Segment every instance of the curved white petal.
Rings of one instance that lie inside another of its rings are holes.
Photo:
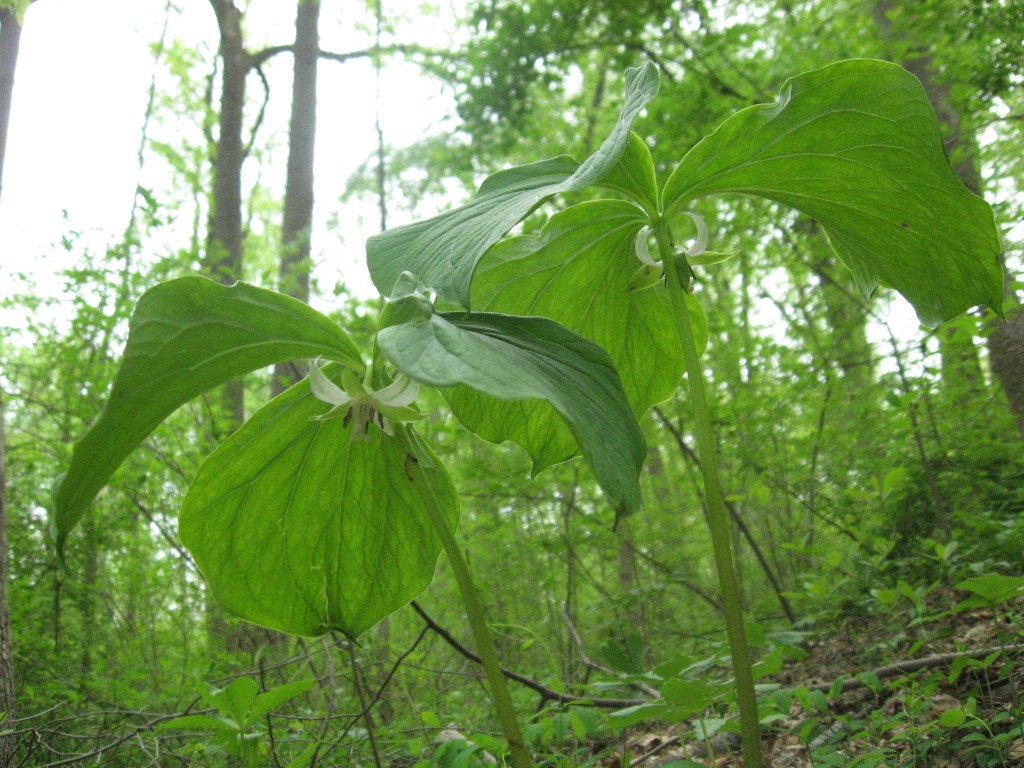
[[[685,215],[691,218],[695,224],[697,229],[697,239],[685,252],[685,256],[695,256],[704,253],[707,247],[709,236],[707,227],[702,217],[697,214],[690,212],[684,212]]]
[[[393,406],[409,406],[418,396],[419,382],[400,374],[393,382],[386,387],[373,393],[373,398],[383,404]]]
[[[650,266],[658,266],[658,263],[650,255],[649,251],[648,238],[651,232],[650,227],[645,226],[637,233],[634,245],[637,258],[643,263]]]
[[[318,357],[310,366],[309,375],[311,391],[316,398],[326,403],[337,406],[348,404],[352,399],[349,395],[325,376],[320,369]]]

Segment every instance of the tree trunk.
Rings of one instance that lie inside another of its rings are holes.
[[[246,78],[253,60],[245,49],[242,31],[242,13],[231,0],[209,0],[216,15],[220,35],[221,93],[217,138],[213,161],[214,186],[210,206],[210,217],[203,269],[209,276],[227,285],[237,282],[243,274],[243,247],[241,173],[246,153],[243,137]],[[240,378],[226,383],[215,396],[208,433],[211,444],[220,443],[244,422],[244,388]],[[207,591],[206,596],[206,627],[211,649],[238,650],[249,643],[239,635],[246,632],[230,624],[223,609]]]
[[[1024,438],[1024,314],[1019,307],[1014,307],[1014,312],[1005,325],[996,319],[993,323],[998,323],[989,336],[988,346],[992,371],[1001,383],[1017,422],[1020,433]]]
[[[220,36],[220,55],[222,63],[221,94],[218,135],[214,160],[214,186],[204,268],[213,277],[229,285],[241,278],[242,271],[241,171],[245,153],[242,135],[244,111],[246,76],[250,67],[250,57],[244,48],[241,27],[241,13],[230,0],[211,0],[217,19]]]
[[[5,725],[15,718],[15,686],[13,660],[13,643],[8,601],[9,561],[7,528],[8,520],[6,497],[6,465],[3,393],[0,389],[0,719],[0,731],[6,730]],[[20,44],[21,26],[14,10],[0,10],[0,193],[2,193],[2,181],[13,94],[14,79]],[[17,740],[13,735],[0,736],[0,766],[14,765]]]
[[[0,10],[0,196],[2,196],[2,186],[4,163],[9,127],[15,74],[18,55],[20,47],[21,25],[14,10]]]
[[[293,91],[290,124],[289,148],[282,230],[282,249],[280,265],[280,289],[285,293],[308,303],[310,291],[311,252],[310,241],[314,201],[314,164],[317,102],[316,95],[319,46],[318,25],[320,0],[300,0],[297,11],[294,59]],[[272,395],[276,395],[305,376],[304,366],[297,360],[275,366],[272,382]]]
[[[3,393],[0,389],[0,715],[4,718],[0,722],[0,730],[7,730],[3,727],[15,717],[15,691],[13,661],[13,648],[8,600],[9,560],[7,528],[8,517],[6,501],[6,484],[4,410]],[[0,766],[13,765],[17,739],[12,735],[0,736]]]

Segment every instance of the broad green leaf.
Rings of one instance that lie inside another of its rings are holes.
[[[288,359],[321,356],[362,368],[363,362],[350,337],[335,323],[303,303],[285,295],[240,283],[229,287],[202,277],[186,277],[157,285],[140,298],[130,322],[129,335],[122,362],[102,415],[75,447],[69,471],[58,480],[54,489],[52,530],[59,549],[96,494],[125,459],[169,414],[196,396],[239,375]]]
[[[412,272],[421,284],[446,300],[464,307],[470,307],[470,284],[474,269],[482,255],[516,224],[547,198],[558,193],[580,190],[597,182],[614,167],[628,142],[630,127],[637,114],[657,94],[659,79],[656,67],[649,63],[626,71],[625,102],[612,132],[595,153],[580,165],[564,156],[502,171],[487,178],[468,204],[425,221],[394,229],[370,238],[367,243],[367,261],[374,284],[383,295],[390,297],[402,272]]]
[[[955,584],[957,589],[972,592],[973,596],[958,604],[956,610],[962,610],[968,607],[992,605],[1024,594],[1024,577],[1016,576],[1007,576],[999,574],[988,574],[972,578]]]
[[[517,237],[499,243],[486,254],[473,277],[472,304],[482,311],[549,317],[594,342],[609,353],[635,415],[640,416],[651,407],[673,395],[686,367],[667,293],[660,285],[647,290],[630,290],[630,281],[639,264],[634,252],[634,236],[648,222],[644,212],[628,202],[600,200],[571,207],[553,216],[539,237]],[[688,302],[700,350],[707,342],[707,323],[697,301]],[[551,439],[551,444],[565,444],[565,440]]]
[[[309,679],[281,685],[271,689],[257,697],[246,717],[246,725],[251,725],[286,702],[306,692],[313,684],[313,680]]]
[[[237,725],[229,721],[208,715],[197,714],[178,717],[158,724],[155,731],[159,733],[166,730],[203,730],[226,731],[234,732],[238,730]]]
[[[443,392],[458,419],[473,432],[491,442],[515,441],[531,455],[536,470],[571,457],[578,446],[619,516],[632,513],[641,507],[638,477],[645,455],[644,439],[624,393],[617,372],[603,349],[549,319],[480,313],[442,313],[382,329],[377,336],[381,350],[402,373],[425,384],[448,389]],[[561,417],[568,427],[567,441],[551,445],[551,422]]]
[[[658,702],[646,702],[611,712],[608,716],[608,724],[614,728],[625,728],[640,723],[662,718],[668,722],[674,722],[673,717],[678,718],[680,711],[678,707]]]
[[[314,744],[287,764],[285,768],[306,768],[311,763],[314,756],[318,752],[319,745]]]
[[[701,712],[712,704],[718,696],[718,690],[703,680],[691,680],[674,679],[666,681],[662,688],[662,697],[665,702],[684,709],[691,713]]]
[[[299,635],[316,636],[335,628],[353,638],[405,604],[429,585],[442,544],[426,516],[422,486],[411,479],[416,465],[427,474],[433,493],[454,528],[458,516],[457,497],[449,476],[427,447],[417,440],[417,457],[404,454],[397,441],[372,425],[363,439],[353,440],[343,418],[317,420],[331,407],[312,396],[307,378],[270,402],[204,461],[181,507],[180,534],[217,599],[232,613],[247,621]],[[337,367],[325,367],[325,374],[336,375]]]
[[[238,723],[241,728],[247,727],[247,716],[259,693],[259,684],[252,678],[243,676],[234,679],[224,688],[219,691],[215,696],[218,701],[218,706]]]
[[[957,708],[952,708],[942,712],[939,719],[941,725],[948,728],[956,728],[962,726],[967,720],[967,714],[963,709]]]
[[[922,323],[934,325],[980,303],[1001,312],[1002,276],[997,257],[1000,249],[991,208],[962,185],[947,162],[937,121],[920,82],[899,66],[881,61],[857,60],[838,63],[788,80],[775,103],[747,108],[727,120],[686,155],[667,183],[663,193],[664,209],[673,213],[698,196],[727,192],[762,196],[793,207],[815,218],[824,227],[836,252],[853,273],[862,292],[869,295],[881,280],[895,288],[913,304]]]
[[[650,150],[644,141],[635,133],[631,132],[626,146],[615,165],[599,182],[600,186],[618,191],[641,205],[649,214],[654,215],[660,210],[658,190],[654,165]]]

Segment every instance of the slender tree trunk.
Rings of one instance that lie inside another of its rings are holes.
[[[625,635],[632,631],[644,639],[646,648],[646,626],[643,602],[635,593],[638,574],[636,547],[630,520],[625,518],[617,521],[615,532],[618,543],[618,591],[621,598],[625,600],[628,607],[626,613],[627,625]],[[640,668],[647,662],[646,658],[632,659]],[[631,648],[631,644],[627,643],[624,647]]]
[[[300,0],[297,9],[292,103],[291,110],[289,147],[282,231],[282,251],[280,265],[280,290],[305,302],[310,301],[311,235],[314,201],[314,166],[317,100],[316,95],[319,46],[318,24],[320,0]],[[272,382],[272,395],[278,394],[305,375],[304,366],[295,360],[275,366]]]
[[[7,533],[8,517],[6,498],[6,467],[3,393],[0,389],[0,715],[4,724],[15,718],[15,683],[13,661],[13,644],[8,599],[9,565],[8,537]],[[0,192],[2,192],[2,182],[13,94],[14,79],[20,44],[21,26],[15,12],[11,10],[0,10]],[[13,735],[0,736],[0,766],[14,765],[17,740]],[[5,730],[0,724],[0,730]]]
[[[98,531],[95,509],[82,522],[82,535],[84,562],[79,589],[78,608],[80,613],[81,627],[80,634],[75,640],[80,652],[80,692],[88,698],[94,689],[94,662],[93,653],[97,643],[97,615],[96,596],[99,571],[99,547],[97,541]]]
[[[994,327],[988,338],[988,346],[992,371],[1001,383],[1015,417],[1017,425],[1022,437],[1024,437],[1024,313],[1019,306],[1013,306],[1013,313],[1005,324],[997,320],[993,320]]]
[[[246,76],[250,67],[250,58],[244,47],[241,26],[241,13],[230,0],[211,0],[217,19],[220,36],[220,57],[222,62],[221,95],[218,134],[214,160],[214,188],[204,267],[209,274],[225,284],[230,284],[240,279],[242,272],[241,172],[244,159],[243,128]]]
[[[236,282],[243,276],[243,243],[241,173],[246,153],[243,137],[246,78],[253,61],[245,49],[242,28],[242,13],[231,0],[209,0],[216,16],[220,36],[221,90],[218,131],[213,160],[213,192],[210,203],[210,215],[203,269],[209,276],[228,286]],[[225,384],[215,396],[208,431],[211,443],[219,443],[235,431],[244,421],[244,387],[241,379],[235,379]],[[237,650],[249,644],[244,636],[249,632],[232,626],[220,605],[206,592],[206,623],[211,649]]]
[[[230,0],[211,0],[217,19],[220,35],[220,55],[222,66],[219,130],[214,157],[214,188],[210,206],[211,212],[203,268],[212,277],[229,286],[241,279],[243,270],[241,173],[245,155],[242,133],[243,129],[246,78],[252,60],[245,50],[241,27],[242,14]],[[221,412],[216,415],[212,433],[215,440],[221,440],[233,432],[244,420],[243,386],[241,380],[232,380],[222,388],[220,398]]]
[[[9,559],[7,527],[8,517],[6,498],[6,476],[4,410],[3,393],[0,389],[0,712],[3,716],[3,724],[15,718],[15,685],[13,663],[13,646],[8,601]],[[13,765],[17,741],[13,735],[0,736],[0,766]]]
[[[9,128],[16,66],[20,47],[21,25],[14,10],[0,10],[0,197],[2,197],[2,186],[4,163]]]

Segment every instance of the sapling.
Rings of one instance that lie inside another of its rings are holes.
[[[225,287],[201,278],[184,278],[154,287],[135,308],[125,355],[105,411],[74,451],[70,469],[55,488],[53,528],[59,546],[121,461],[177,406],[236,375],[295,357],[316,358],[309,377],[265,405],[204,461],[181,506],[180,533],[217,599],[243,619],[297,634],[316,635],[333,629],[355,637],[426,589],[441,548],[451,562],[515,767],[530,763],[477,596],[454,536],[459,501],[447,471],[416,431],[416,384],[439,388],[463,427],[492,442],[513,440],[528,452],[537,471],[581,453],[618,517],[640,509],[639,477],[646,448],[636,419],[674,393],[685,372],[703,473],[709,525],[726,617],[746,767],[762,766],[757,705],[701,363],[708,329],[694,286],[695,270],[729,257],[707,249],[712,235],[691,205],[698,197],[721,193],[756,194],[793,207],[816,219],[866,295],[884,281],[910,300],[924,324],[935,324],[982,303],[999,313],[1002,282],[993,212],[956,179],[943,152],[938,124],[919,83],[902,68],[881,61],[847,61],[789,79],[776,102],[739,111],[689,151],[663,185],[659,185],[649,147],[630,127],[659,88],[658,72],[651,63],[626,71],[624,104],[609,137],[584,163],[562,156],[498,172],[485,180],[470,203],[436,217],[385,232],[366,243],[370,275],[387,303],[368,359],[336,324],[299,302],[249,285]],[[555,195],[597,187],[614,194],[566,208],[552,215],[538,236],[505,237],[514,226]]]

